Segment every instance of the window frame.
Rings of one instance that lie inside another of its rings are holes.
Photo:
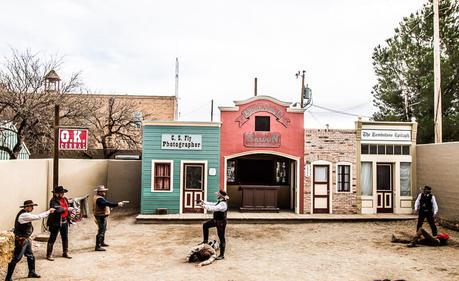
[[[337,164],[336,162],[335,170],[336,179],[335,181],[336,193],[352,193],[353,191],[353,176],[352,171],[353,173],[352,163],[348,162],[338,162]],[[340,191],[339,188],[339,166],[349,166],[349,191]]]
[[[174,175],[173,171],[174,169],[173,160],[152,160],[151,177],[151,192],[173,192],[173,183]],[[155,182],[156,176],[155,169],[157,164],[169,164],[170,166],[170,173],[169,177],[170,183],[169,189],[156,189],[155,186]]]

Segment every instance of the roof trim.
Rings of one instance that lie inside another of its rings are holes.
[[[144,121],[144,126],[185,126],[206,127],[221,127],[221,122],[209,122],[189,121]]]
[[[272,102],[282,106],[288,107],[293,103],[291,102],[283,102],[277,99],[270,96],[261,95],[259,96],[255,96],[245,100],[238,101],[234,101],[234,104],[237,106],[246,104],[254,101],[261,100],[268,100]]]

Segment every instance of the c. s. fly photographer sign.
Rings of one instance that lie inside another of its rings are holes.
[[[202,135],[180,134],[162,134],[161,139],[161,149],[178,150],[202,150]]]

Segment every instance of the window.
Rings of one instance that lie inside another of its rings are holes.
[[[255,131],[270,131],[270,117],[268,116],[255,116]]]
[[[410,155],[410,146],[406,145],[405,145],[403,146],[402,147],[402,154],[405,155]]]
[[[170,160],[152,160],[152,191],[161,191],[172,192],[172,178],[173,162]]]
[[[361,144],[361,154],[369,154],[390,155],[410,155],[410,146],[408,145],[377,145]]]
[[[337,172],[337,191],[340,192],[350,192],[350,173],[351,167],[352,166],[343,164],[344,165],[338,165]]]
[[[386,154],[386,150],[385,147],[386,149],[385,145],[378,145],[378,154]]]
[[[394,154],[399,155],[401,155],[401,146],[399,145],[394,145]]]
[[[393,145],[387,145],[386,148],[386,154],[392,155],[393,153]]]
[[[377,154],[377,146],[375,145],[370,145],[370,154]]]
[[[361,154],[369,154],[369,145],[367,144],[361,144]]]
[[[363,196],[372,196],[373,194],[373,189],[372,168],[372,162],[361,162],[361,191]]]
[[[411,180],[410,182],[411,176],[411,163],[402,163],[404,162],[400,163],[400,195],[403,196],[411,196]]]

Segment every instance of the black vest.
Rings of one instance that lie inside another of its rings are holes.
[[[226,220],[227,216],[227,210],[226,210],[223,212],[219,211],[215,211],[213,214],[213,219],[218,220]],[[217,205],[221,203],[223,201],[219,201],[215,204]]]
[[[26,213],[26,212],[23,208],[17,215],[15,221],[14,233],[16,236],[23,237],[27,237],[27,238],[31,236],[33,232],[33,226],[31,222],[30,222],[23,224],[19,223],[19,216],[24,213]]]
[[[433,210],[432,198],[432,194],[426,194],[422,193],[421,195],[420,202],[420,210],[423,211],[428,211],[432,212]]]

